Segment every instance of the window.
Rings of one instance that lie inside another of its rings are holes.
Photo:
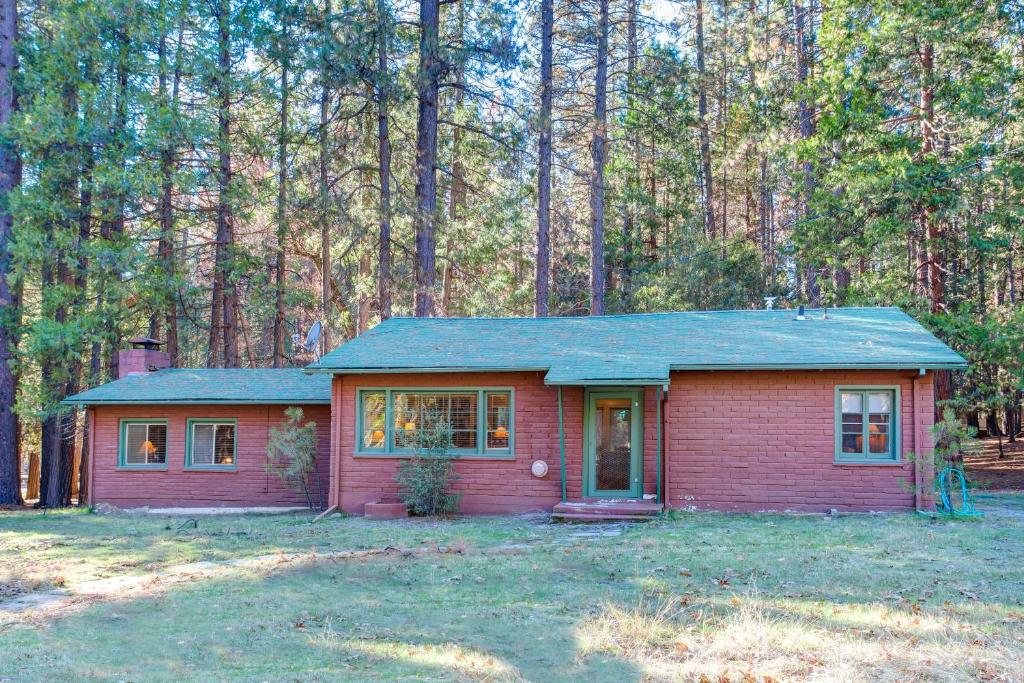
[[[153,468],[162,469],[166,467],[166,442],[167,426],[165,420],[149,420],[145,421],[127,420],[121,420],[121,431],[119,461],[120,467],[135,468]]]
[[[836,440],[836,461],[898,461],[897,439],[898,431],[898,389],[887,387],[839,387],[837,391]]]
[[[185,464],[186,468],[195,469],[232,470],[236,468],[236,422],[232,420],[211,420],[189,419],[187,425],[186,459]]]
[[[493,456],[510,455],[512,451],[513,430],[512,423],[512,390],[487,389],[414,390],[410,389],[375,389],[359,391],[359,417],[357,454],[405,454],[415,450],[421,431],[436,419],[448,422],[452,431],[452,454]]]

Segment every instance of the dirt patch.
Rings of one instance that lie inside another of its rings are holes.
[[[1017,443],[1008,443],[1004,438],[1003,443],[1004,458],[1000,459],[998,441],[992,437],[980,441],[980,447],[977,452],[965,457],[965,471],[971,483],[981,489],[994,490],[1024,490],[1024,441],[1018,439]]]

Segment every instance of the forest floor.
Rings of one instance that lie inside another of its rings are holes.
[[[1024,656],[1024,494],[980,494],[978,502],[985,516],[966,520],[932,520],[912,513],[848,516],[681,514],[647,524],[550,524],[546,515],[383,522],[336,516],[311,525],[307,514],[186,518],[68,511],[0,513],[0,681],[365,680],[759,680],[968,680],[1021,681]]]
[[[978,442],[979,446],[976,452],[965,457],[965,471],[971,484],[981,489],[996,490],[1024,490],[1024,439],[1019,438],[1015,443],[1009,443],[1004,437],[1003,442],[1003,459],[999,458],[999,444],[997,438],[986,438]]]

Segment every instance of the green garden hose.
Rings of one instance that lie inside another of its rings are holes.
[[[936,485],[939,511],[954,517],[968,517],[979,516],[984,514],[977,510],[968,491],[966,475],[960,467],[945,466],[936,480]]]

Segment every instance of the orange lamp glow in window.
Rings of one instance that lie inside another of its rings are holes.
[[[404,429],[408,431],[411,431],[416,429],[416,425],[414,422],[410,421],[404,424]]]
[[[499,426],[495,431],[494,436],[498,439],[504,439],[508,437],[509,433],[507,429],[503,426]]]
[[[141,444],[139,450],[139,454],[148,456],[152,455],[156,452],[156,448],[151,441],[147,440]]]
[[[385,436],[383,431],[378,429],[372,432],[372,442],[375,444],[382,442]]]

